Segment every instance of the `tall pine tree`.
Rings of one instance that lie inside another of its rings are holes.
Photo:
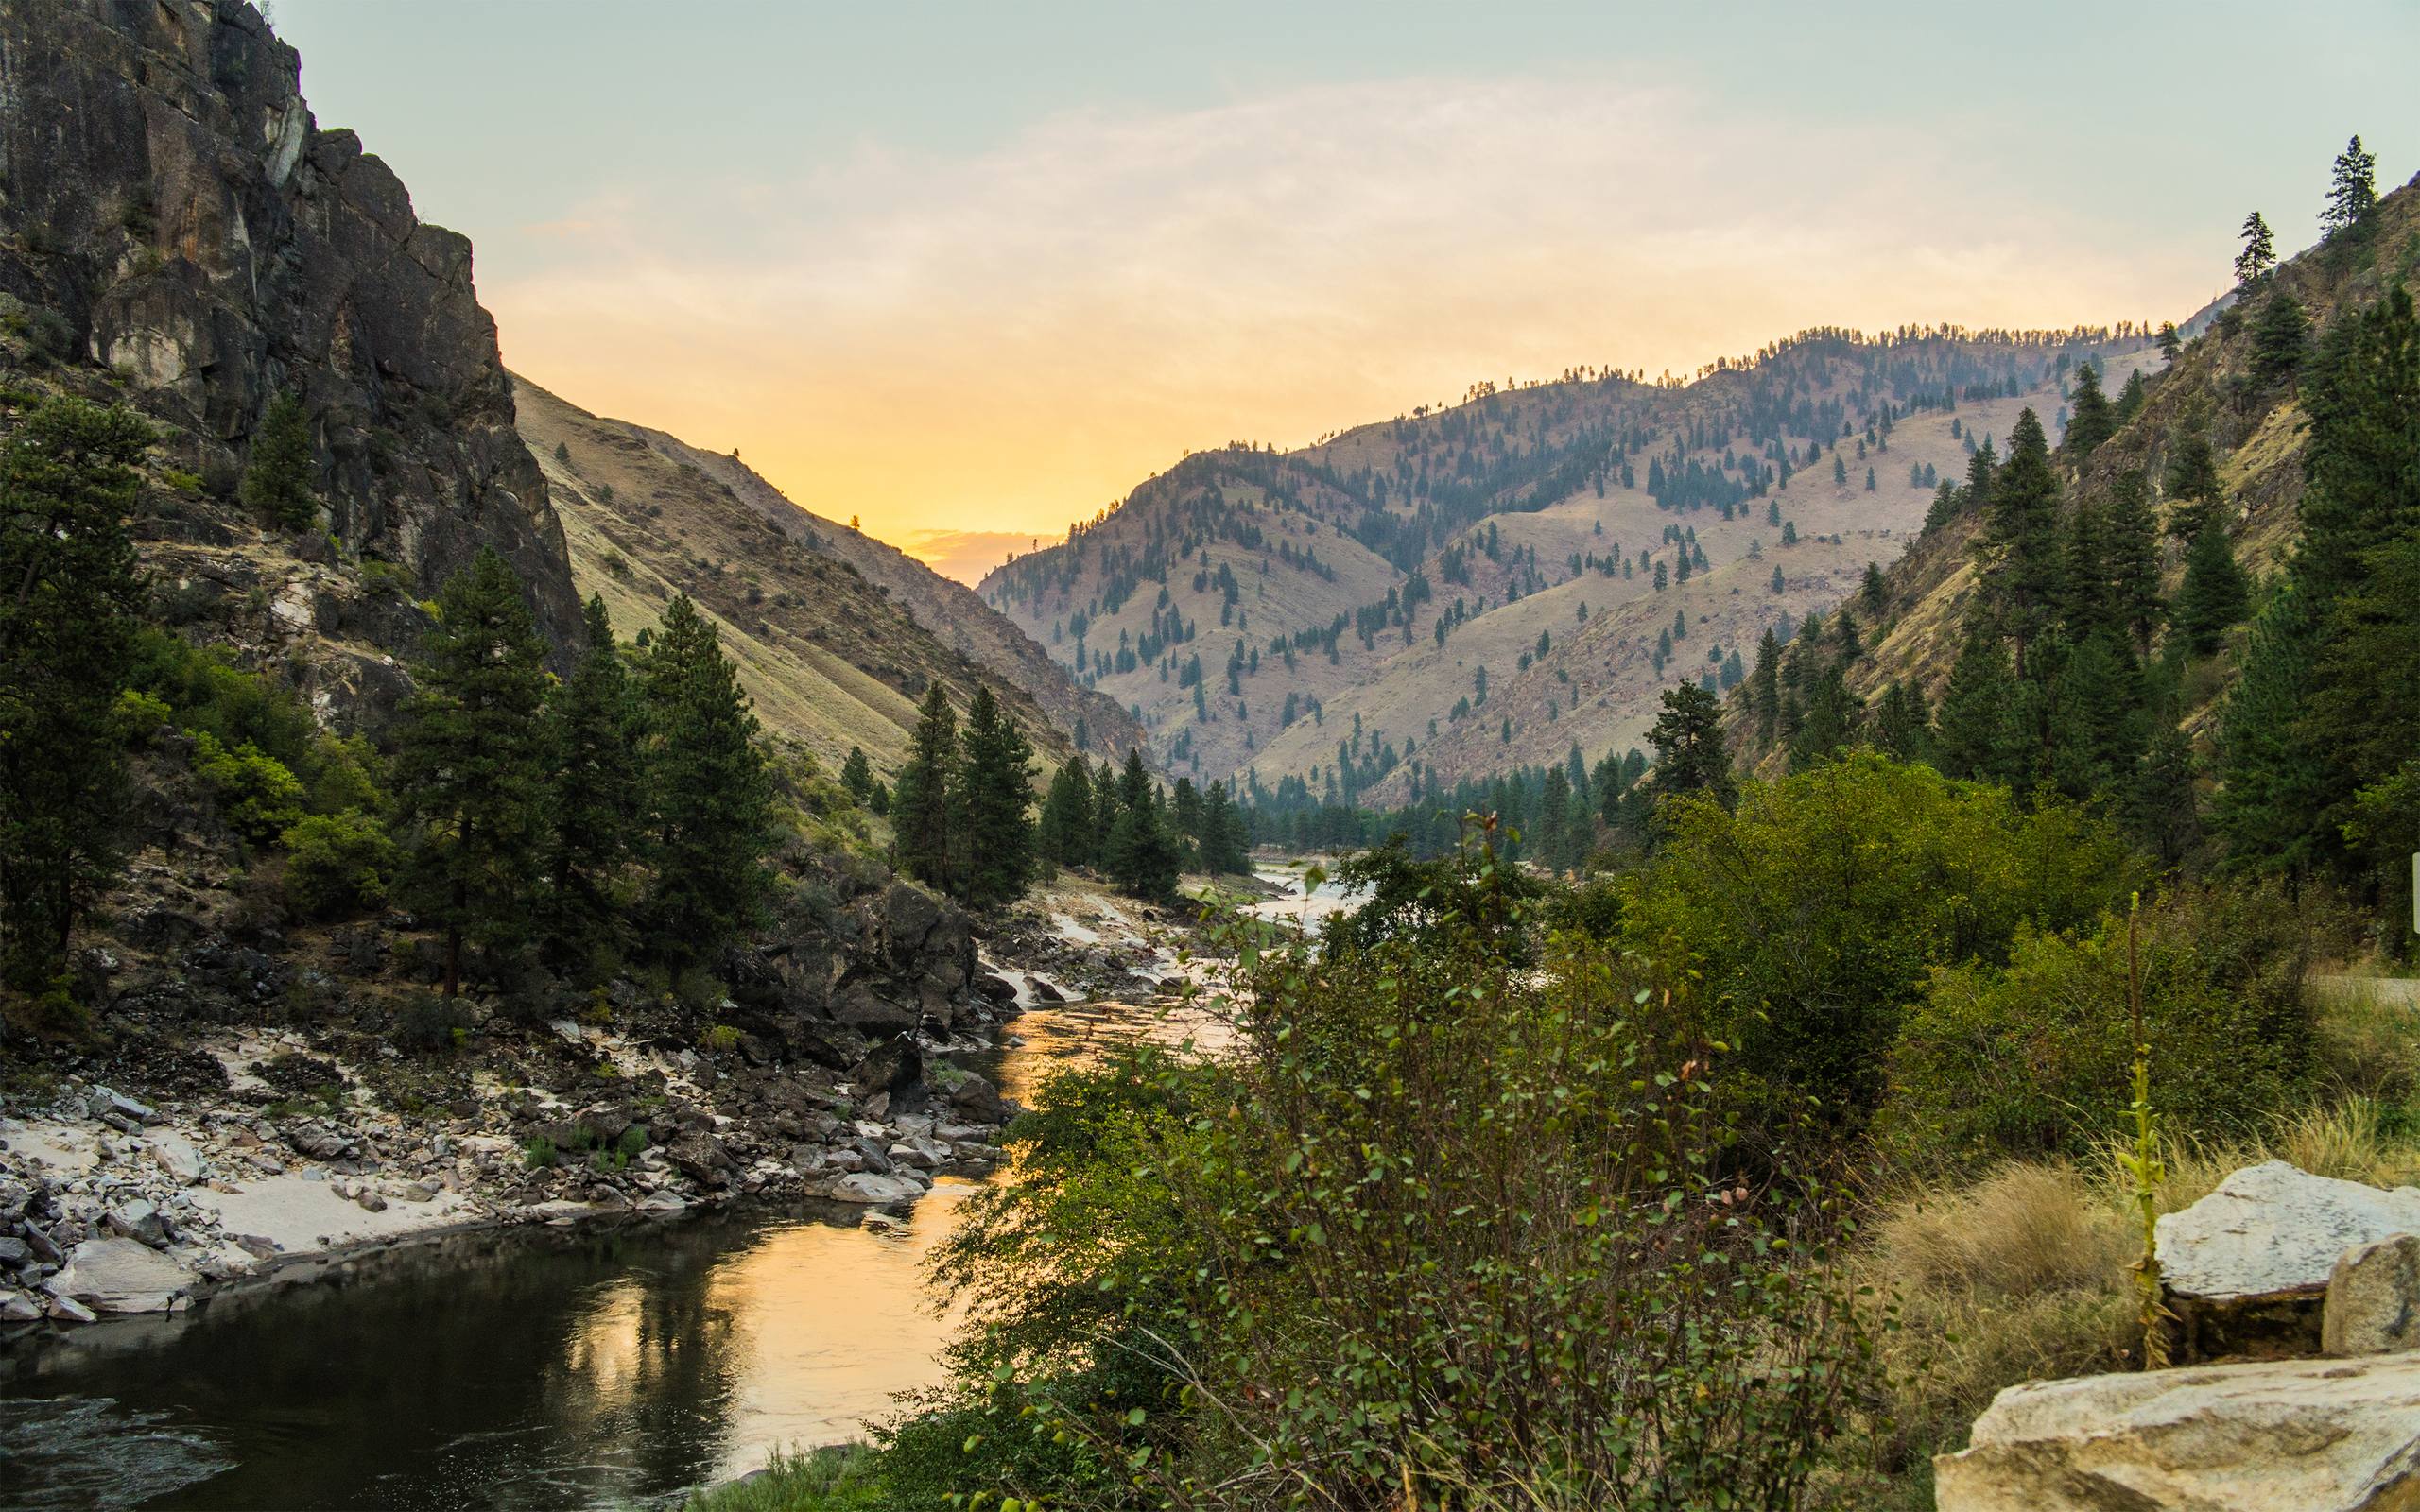
[[[979,685],[970,702],[958,776],[963,794],[955,806],[962,815],[967,856],[959,879],[959,895],[978,906],[997,906],[1022,894],[1030,879],[1034,857],[1030,743],[1002,709],[988,685]]]
[[[546,885],[542,903],[542,927],[547,953],[560,967],[584,966],[593,952],[617,935],[622,911],[614,893],[614,878],[628,857],[637,807],[637,711],[625,662],[601,597],[592,596],[585,608],[582,649],[570,677],[547,699],[544,736],[548,776],[544,791],[544,833],[541,858]]]
[[[639,683],[646,725],[647,854],[653,874],[645,910],[655,952],[669,960],[705,959],[735,935],[759,921],[771,880],[765,864],[774,837],[772,780],[758,741],[759,726],[713,626],[683,593],[670,602],[640,669]]]
[[[919,723],[911,733],[908,755],[896,779],[890,808],[901,863],[911,874],[945,890],[952,883],[954,859],[950,802],[959,754],[956,715],[943,686],[938,680],[929,687],[920,710]]]

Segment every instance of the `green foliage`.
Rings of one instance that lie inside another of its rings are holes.
[[[770,880],[764,862],[772,838],[772,788],[755,718],[714,628],[682,594],[671,602],[640,666],[638,679],[647,734],[643,769],[645,854],[653,873],[644,907],[649,943],[658,953],[678,960],[702,957],[760,919]]]
[[[396,870],[397,850],[382,823],[355,808],[336,813],[303,816],[284,831],[280,840],[289,853],[283,885],[289,904],[305,919],[351,918],[386,904]]]
[[[870,762],[862,748],[853,744],[844,761],[838,777],[842,785],[860,805],[869,803],[875,783]]]
[[[908,756],[898,775],[890,811],[903,866],[911,873],[935,885],[947,887],[952,874],[949,797],[959,757],[956,713],[941,682],[931,684],[920,709],[919,723],[911,734]]]
[[[959,818],[954,827],[962,849],[956,895],[978,906],[995,906],[1021,895],[1029,881],[1034,862],[1030,744],[1000,706],[988,685],[979,685],[970,703],[957,771],[958,789],[951,804]]]
[[[1131,749],[1116,784],[1116,816],[1107,837],[1101,862],[1113,882],[1129,894],[1150,901],[1171,897],[1182,868],[1179,847],[1160,795],[1143,764],[1138,750]]]
[[[2183,584],[2175,607],[2175,627],[2192,654],[2205,656],[2218,650],[2227,630],[2243,619],[2249,605],[2249,589],[2222,525],[2215,517],[2206,521],[2187,550]]]
[[[266,524],[291,530],[306,529],[314,521],[318,508],[315,489],[317,471],[308,416],[298,394],[283,391],[270,400],[252,437],[246,469],[238,488],[238,502]]]
[[[543,741],[549,777],[544,789],[541,851],[546,883],[541,902],[543,936],[548,954],[558,963],[583,962],[620,935],[623,905],[611,885],[631,845],[638,807],[636,749],[641,733],[636,704],[623,658],[600,597],[593,596],[584,609],[583,643],[571,677],[556,687],[547,698]]]
[[[762,1472],[691,1494],[682,1504],[681,1512],[885,1512],[897,1505],[882,1481],[879,1457],[864,1444],[847,1444],[797,1452],[774,1452]]]
[[[2070,418],[2062,438],[2062,448],[2079,465],[2115,434],[2118,422],[2113,407],[2103,390],[2099,371],[2090,362],[2079,365],[2070,397]]]
[[[2003,961],[2020,927],[2054,932],[2089,921],[2124,893],[2135,865],[2126,846],[2109,827],[2058,802],[2025,810],[2002,788],[1951,782],[1931,770],[1860,752],[1772,784],[1751,784],[1736,816],[1701,799],[1674,805],[1668,840],[1652,864],[1631,879],[1624,907],[1624,940],[1650,956],[1685,951],[1703,972],[1710,1034],[1734,1046],[1733,1082],[1760,1119],[1812,1095],[1835,1126],[1861,1125],[1881,1093],[1883,1057],[1896,1039],[1902,1013],[1937,965]]]
[[[306,794],[302,783],[286,765],[248,742],[230,750],[205,731],[198,735],[195,772],[212,791],[230,828],[253,844],[270,844],[302,818]]]
[[[1036,842],[1042,857],[1060,866],[1087,866],[1096,859],[1097,842],[1093,797],[1093,775],[1086,758],[1080,752],[1055,771],[1046,790],[1040,816]]]
[[[0,451],[0,983],[47,992],[62,969],[76,919],[113,871],[125,779],[124,735],[116,699],[131,661],[133,624],[142,600],[135,555],[123,523],[137,495],[134,465],[154,438],[149,424],[125,410],[56,398],[26,414]]]
[[[1891,1055],[1889,1090],[1876,1132],[1895,1157],[1908,1164],[1979,1173],[2000,1160],[2060,1155],[2083,1159],[2108,1138],[2111,1113],[2136,1051],[2129,1016],[2126,919],[2113,913],[2079,939],[2022,929],[2004,966],[1958,964],[1936,968]],[[2313,1020],[2303,990],[2303,975],[2319,941],[2310,916],[2274,885],[2243,888],[2189,886],[2157,902],[2144,916],[2141,964],[2143,1028],[2152,1051],[2153,1082],[2162,1121],[2172,1135],[2209,1142],[2246,1138],[2307,1093],[2314,1049]]]
[[[2283,289],[2274,289],[2266,298],[2253,326],[2250,371],[2255,381],[2263,386],[2282,385],[2295,376],[2305,357],[2309,323],[2299,302]]]
[[[446,582],[441,593],[441,615],[424,644],[418,691],[402,710],[395,771],[398,808],[408,836],[406,875],[414,905],[446,933],[444,984],[447,996],[458,993],[465,941],[494,951],[525,941],[532,926],[543,746],[539,717],[545,686],[544,649],[518,578],[493,549],[483,549],[468,570]]]

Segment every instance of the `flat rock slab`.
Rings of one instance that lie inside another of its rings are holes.
[[[1970,1449],[1934,1459],[1938,1512],[2384,1512],[2420,1506],[2420,1354],[2397,1354],[2355,1361],[2263,1362],[2025,1383],[2002,1391],[1975,1425]]]
[[[80,1242],[69,1255],[67,1264],[45,1283],[53,1295],[79,1301],[98,1313],[141,1313],[164,1310],[194,1280],[182,1266],[137,1241],[127,1238],[107,1238]]]
[[[2355,1182],[2312,1176],[2282,1161],[2270,1161],[2238,1170],[2200,1202],[2157,1220],[2157,1244],[2163,1281],[2170,1292],[2188,1298],[2225,1299],[2325,1290],[2337,1259],[2348,1248],[2404,1233],[2420,1233],[2420,1189],[2406,1187],[2388,1191]]]
[[[923,1194],[924,1187],[905,1177],[873,1173],[855,1173],[843,1177],[831,1187],[830,1195],[833,1199],[845,1202],[880,1206],[914,1201]]]

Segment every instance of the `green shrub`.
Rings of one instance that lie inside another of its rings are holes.
[[[386,796],[378,784],[380,758],[364,736],[342,737],[323,733],[314,739],[309,768],[310,801],[314,812],[332,816],[351,809],[372,815],[385,809]]]
[[[120,692],[113,714],[129,747],[147,747],[160,731],[173,723],[173,712],[165,702],[151,695],[129,688]]]
[[[318,730],[308,711],[292,692],[267,677],[234,667],[219,650],[196,646],[169,631],[148,627],[138,633],[133,665],[128,680],[130,688],[151,695],[170,706],[180,726],[198,734],[207,733],[230,748],[249,743],[294,771],[308,768]]]
[[[1703,969],[1710,1034],[1736,1050],[1729,1070],[1752,1121],[1814,1095],[1838,1128],[1860,1127],[1880,1097],[1883,1066],[1906,1005],[1919,995],[1932,967],[2004,960],[2021,926],[2051,932],[2086,925],[2125,898],[2136,865],[2121,836],[2102,822],[2058,803],[2024,810],[2001,787],[1947,781],[1927,766],[1901,765],[1866,751],[1743,792],[1736,816],[1704,799],[1679,799],[1665,810],[1670,838],[1651,866],[1629,880],[1623,902],[1623,939],[1650,957],[1684,952]]]
[[[523,1148],[524,1162],[527,1168],[534,1170],[550,1168],[558,1162],[559,1151],[550,1137],[539,1135],[527,1140]]]
[[[878,1458],[863,1443],[825,1447],[804,1452],[774,1452],[763,1473],[693,1493],[683,1505],[682,1512],[882,1512],[898,1504],[884,1493]]]
[[[389,1038],[398,1048],[411,1054],[429,1055],[452,1050],[467,1038],[471,1024],[467,1007],[458,1000],[450,1000],[435,992],[415,993],[398,1009]]]
[[[397,850],[382,823],[354,808],[337,814],[304,816],[285,830],[281,840],[290,853],[283,883],[287,902],[300,917],[312,919],[347,918],[385,905],[395,873]]]
[[[2024,930],[2004,968],[1978,963],[1935,969],[1922,1001],[1910,1010],[1890,1061],[1890,1092],[1876,1124],[1885,1147],[1911,1165],[1979,1168],[2012,1157],[2084,1156],[2116,1131],[2134,1057],[2128,1008],[2126,923],[2113,915],[2081,940]],[[2204,1140],[2244,1138],[2304,1092],[2313,1062],[2314,1027],[2295,976],[2273,973],[2270,962],[2298,950],[2290,903],[2267,918],[2221,893],[2192,890],[2150,908],[2142,921],[2140,961],[2153,1098],[2166,1126],[2181,1138]]]
[[[217,798],[223,817],[232,829],[248,840],[263,844],[274,842],[303,817],[305,788],[285,765],[248,741],[231,750],[207,732],[199,734],[194,769]]]

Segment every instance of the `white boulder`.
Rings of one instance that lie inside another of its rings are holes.
[[[69,1255],[66,1265],[44,1283],[55,1297],[71,1299],[101,1313],[141,1313],[165,1310],[192,1280],[182,1267],[141,1243],[130,1238],[106,1238],[80,1242]]]
[[[843,1176],[831,1186],[828,1195],[838,1201],[878,1206],[912,1201],[923,1194],[924,1186],[904,1176],[859,1172]]]
[[[2157,1220],[2157,1245],[2163,1280],[2170,1292],[2186,1297],[2222,1299],[2324,1291],[2338,1258],[2350,1246],[2371,1244],[2402,1233],[2420,1233],[2420,1189],[2406,1187],[2387,1191],[2355,1182],[2313,1176],[2274,1160],[2236,1171],[2198,1203]]]
[[[1934,1460],[1938,1512],[2383,1512],[2420,1505],[2420,1353],[2362,1359],[2265,1362],[2030,1383],[2002,1391],[1974,1426],[1970,1449]]]

